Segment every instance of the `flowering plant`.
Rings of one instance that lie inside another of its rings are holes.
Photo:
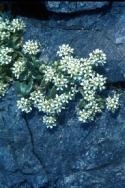
[[[0,41],[1,45],[0,50],[0,95],[4,96],[8,86],[12,81],[16,81],[16,89],[19,97],[20,97],[17,101],[17,108],[26,113],[29,113],[34,107],[44,114],[43,117],[43,121],[47,126],[49,128],[53,128],[56,124],[57,117],[66,106],[74,99],[79,95],[79,102],[76,106],[76,112],[78,116],[79,121],[83,122],[87,122],[95,120],[96,115],[101,113],[105,108],[114,112],[119,106],[119,94],[115,93],[111,96],[109,96],[105,99],[103,92],[106,86],[106,77],[98,73],[97,67],[105,65],[106,61],[106,56],[101,49],[97,49],[90,53],[88,58],[79,58],[74,56],[74,49],[67,44],[60,45],[57,54],[58,57],[56,61],[50,63],[46,63],[42,62],[39,58],[40,49],[40,45],[38,41],[29,40],[23,44],[22,35],[25,29],[25,23],[20,19],[15,19],[11,20],[0,17]]]

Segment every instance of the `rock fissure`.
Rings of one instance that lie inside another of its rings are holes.
[[[25,121],[26,126],[28,130],[30,137],[30,139],[32,147],[32,152],[33,154],[36,158],[40,164],[43,169],[45,173],[46,177],[48,177],[48,173],[46,169],[44,164],[43,163],[41,159],[35,150],[34,137],[32,132],[30,128],[30,126],[28,122],[27,115],[25,114],[23,114],[23,117]]]

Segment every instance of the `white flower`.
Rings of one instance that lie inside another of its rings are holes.
[[[57,90],[63,90],[63,89],[68,87],[68,81],[64,76],[63,74],[61,75],[56,74],[53,78],[53,82],[57,88]]]
[[[3,19],[1,16],[0,18],[0,31],[9,31],[11,29],[10,22],[8,19]]]
[[[52,116],[48,116],[44,115],[43,118],[43,123],[46,124],[47,128],[50,128],[51,129],[56,126],[56,118]]]
[[[104,88],[105,90],[106,78],[101,75],[97,73],[93,72],[93,73],[87,76],[83,77],[83,79],[80,84],[82,86],[81,88],[83,92],[83,96],[85,100],[90,101],[95,100],[95,96],[98,91],[102,91]]]
[[[83,70],[84,78],[86,78],[87,80],[88,76],[89,76],[93,74],[93,70],[91,69],[93,69],[91,61],[88,59],[84,59],[82,60],[81,58],[81,61],[83,65],[84,68],[81,70]]]
[[[97,73],[98,74],[93,74],[91,80],[91,84],[93,85],[94,89],[97,89],[95,90],[99,89],[100,91],[104,89],[105,89],[106,79],[107,78],[103,76]]]
[[[69,93],[64,93],[60,95],[56,94],[55,98],[52,98],[48,99],[40,92],[42,91],[35,91],[30,94],[30,100],[33,101],[34,107],[38,108],[38,110],[43,112],[47,114],[48,115],[52,114],[50,115],[58,114],[63,110],[61,109],[65,109],[65,105],[69,102],[70,99],[71,101],[77,91],[76,92],[76,88],[73,88],[72,86],[71,91],[67,92]]]
[[[77,109],[77,112],[79,121],[83,122],[84,123],[89,121],[93,121],[97,113],[101,113],[102,111],[102,106],[100,106],[98,102],[96,100],[96,99],[88,103],[84,106],[84,109],[80,110],[82,109]]]
[[[102,50],[98,49],[95,50],[91,53],[89,55],[89,59],[93,65],[97,66],[100,65],[104,65],[106,62],[106,56],[103,52]]]
[[[56,70],[50,66],[49,66],[45,65],[47,66],[43,69],[44,77],[45,81],[47,82],[52,81],[55,76]]]
[[[26,42],[25,43],[23,46],[23,50],[24,54],[35,55],[39,53],[40,51],[40,45],[37,41],[29,40]]]
[[[8,84],[3,83],[5,82],[0,81],[0,98],[5,95],[8,85]]]
[[[45,101],[45,96],[42,94],[40,90],[36,90],[38,91],[34,91],[30,94],[30,98],[29,98],[33,103],[34,107],[38,108],[39,111],[41,111],[41,107],[43,103],[44,99]]]
[[[11,48],[6,47],[2,46],[0,48],[0,64],[2,65],[11,63],[12,59],[12,55],[13,49]]]
[[[63,45],[59,46],[59,50],[57,51],[57,55],[60,57],[69,55],[73,53],[74,49],[69,46],[69,44],[61,44]]]
[[[31,101],[29,99],[22,97],[21,99],[17,101],[17,105],[18,109],[19,109],[23,112],[29,113],[32,109],[31,105]]]
[[[10,21],[7,19],[3,19],[1,16],[0,18],[0,40],[2,41],[6,39],[9,39],[10,35],[11,26],[10,25]]]
[[[60,70],[63,70],[63,72],[67,72],[69,76],[75,80],[81,80],[83,76],[84,72],[84,67],[82,62],[81,64],[81,59],[75,58],[72,56],[66,56],[60,60],[60,64],[59,66]]]
[[[10,35],[10,32],[8,31],[1,31],[0,29],[0,40],[2,41],[6,39],[9,39]]]
[[[106,105],[108,110],[113,112],[114,113],[119,107],[119,101],[120,95],[115,93],[114,94],[112,97],[110,95],[106,100]]]
[[[22,59],[21,59],[17,61],[13,64],[12,71],[12,72],[17,79],[19,79],[20,74],[25,70],[25,61]]]
[[[18,19],[13,19],[11,23],[11,31],[15,32],[18,31],[23,31],[25,28],[26,27],[24,22],[23,21],[23,20],[16,18]]]
[[[92,111],[90,110],[81,109],[83,110],[79,110],[77,114],[78,114],[78,117],[79,121],[85,123],[89,121],[87,120],[91,120],[89,119],[93,120]]]

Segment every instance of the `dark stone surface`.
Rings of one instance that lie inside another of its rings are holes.
[[[43,46],[44,51],[42,54],[44,58],[52,60],[56,58],[56,53],[58,46],[64,43],[68,43],[74,48],[77,55],[83,57],[87,57],[90,52],[97,48],[101,49],[106,53],[107,57],[107,64],[105,67],[106,75],[110,81],[119,81],[124,80],[125,75],[125,70],[124,53],[125,49],[124,36],[124,26],[123,21],[125,17],[125,11],[124,6],[118,8],[117,4],[113,6],[113,7],[109,13],[103,14],[99,14],[79,16],[75,18],[66,19],[62,20],[56,20],[44,21],[30,20],[24,17],[24,19],[28,26],[27,31],[25,35],[25,39],[36,39],[40,41]],[[122,40],[122,44],[118,44],[118,40]],[[32,27],[32,32],[31,30]]]
[[[37,156],[37,154],[35,154],[32,142],[32,138],[27,127],[27,124],[25,119],[21,113],[16,109],[16,97],[13,88],[11,88],[5,98],[1,99],[0,104],[0,188],[8,188],[13,187],[11,188],[20,187],[27,187],[25,188],[32,187],[38,188],[47,184],[48,180],[47,179],[46,173],[42,165],[41,167],[41,162]]]
[[[57,127],[52,130],[48,130],[41,122],[39,113],[34,111],[28,115],[21,114],[16,108],[16,99],[15,92],[11,87],[6,96],[0,100],[0,188],[74,188],[125,188],[125,101],[125,92],[121,100],[121,106],[118,112],[113,115],[106,111],[102,115],[96,122],[89,124],[80,124],[75,115],[74,109],[70,107],[67,111],[63,113]],[[98,14],[81,16],[64,20],[39,21],[27,18],[23,18],[27,24],[27,31],[25,35],[25,39],[36,39],[40,41],[44,49],[41,55],[41,59],[48,60],[52,60],[56,58],[56,52],[60,44],[64,43],[68,43],[74,48],[77,55],[85,58],[90,52],[96,48],[101,48],[107,55],[107,64],[104,68],[109,81],[124,81],[125,77],[125,60],[124,26],[123,26],[125,15],[125,3],[114,3],[111,11],[104,14]]]
[[[46,1],[46,6],[48,9],[48,10],[56,12],[68,13],[77,11],[86,10],[91,10],[104,7],[104,6],[108,4],[108,0],[106,3],[106,1],[104,2],[91,2],[93,1],[87,2],[82,2],[78,1],[80,2],[75,1],[77,2],[61,1],[54,1],[56,2],[50,1]]]

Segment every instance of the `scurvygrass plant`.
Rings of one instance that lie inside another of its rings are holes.
[[[57,60],[53,62],[44,63],[39,58],[40,49],[40,45],[38,41],[29,40],[24,43],[22,37],[24,31],[26,27],[24,23],[21,19],[15,19],[11,20],[0,17],[0,44],[1,42],[0,51],[0,95],[4,96],[9,84],[13,81],[16,82],[16,88],[19,98],[17,101],[17,107],[23,112],[27,113],[31,112],[34,107],[44,114],[43,117],[43,123],[46,124],[47,128],[53,128],[56,124],[57,118],[62,111],[67,107],[70,102],[76,98],[76,96],[79,96],[79,102],[76,106],[76,111],[78,118],[78,120],[84,123],[94,120],[97,114],[99,114],[106,108],[114,113],[119,106],[119,94],[115,93],[111,96],[104,97],[106,96],[102,94],[106,87],[106,83],[107,79],[102,75],[98,73],[97,68],[105,65],[106,61],[106,56],[102,50],[97,49],[89,54],[88,58],[79,58],[74,55],[74,49],[67,44],[60,45],[57,54]]]

